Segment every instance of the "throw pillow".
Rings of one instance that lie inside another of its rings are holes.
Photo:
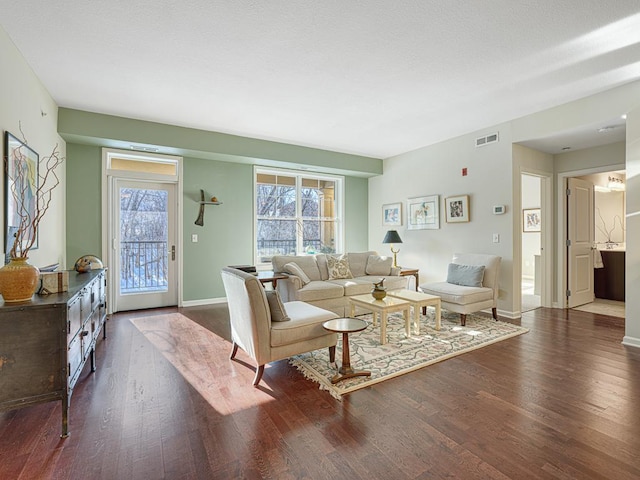
[[[327,260],[329,275],[329,279],[348,279],[353,277],[349,268],[349,264],[347,254],[336,256],[327,256]]]
[[[303,285],[310,283],[310,279],[305,273],[299,265],[294,262],[286,263],[283,268],[285,272],[298,277],[301,279]]]
[[[273,290],[265,290],[265,292],[269,306],[271,314],[271,320],[277,322],[290,321],[290,317],[287,314],[284,306],[277,291]]]
[[[378,275],[387,276],[391,274],[392,262],[392,258],[383,256],[374,255],[370,255],[368,258],[365,271],[367,275]]]
[[[447,282],[453,284],[464,286],[477,287],[483,287],[482,283],[484,275],[485,265],[479,265],[477,266],[471,265],[449,264],[448,269]]]

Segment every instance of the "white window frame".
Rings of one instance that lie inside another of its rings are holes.
[[[260,262],[257,246],[258,241],[257,236],[257,227],[258,223],[257,212],[257,180],[259,174],[275,175],[296,177],[296,219],[301,219],[301,206],[300,195],[302,178],[325,180],[335,182],[335,230],[336,234],[334,239],[336,252],[341,254],[344,250],[345,242],[344,209],[345,209],[345,189],[344,191],[345,180],[344,176],[320,173],[303,170],[284,169],[259,166],[254,166],[253,197],[253,250],[254,264],[260,269],[268,269],[272,266],[270,262]],[[306,253],[299,250],[302,243],[302,238],[297,238],[297,251],[298,256]]]

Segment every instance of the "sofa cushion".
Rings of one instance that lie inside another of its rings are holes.
[[[274,272],[284,272],[284,265],[293,262],[297,264],[311,280],[321,280],[320,271],[319,271],[315,256],[311,255],[274,255],[272,258],[272,264]]]
[[[281,322],[290,321],[290,317],[286,313],[284,306],[277,291],[273,290],[265,290],[265,292],[267,299],[271,315],[271,322]]]
[[[493,289],[486,287],[472,287],[456,285],[446,282],[433,283],[420,285],[420,290],[425,293],[441,297],[441,301],[462,305],[466,305],[493,299]]]
[[[346,296],[360,295],[363,294],[370,293],[373,288],[373,283],[365,279],[364,280],[359,278],[360,279],[340,279],[330,280],[327,282],[343,286],[344,294]]]
[[[485,269],[484,265],[469,265],[455,264],[451,263],[448,266],[447,282],[452,284],[473,287],[483,287],[482,283]]]
[[[365,272],[368,275],[377,275],[386,276],[390,275],[392,266],[392,258],[383,256],[375,255],[369,255],[367,261]]]
[[[340,297],[344,296],[344,288],[340,285],[327,281],[312,281],[308,284],[303,286],[301,289],[297,290],[296,297],[297,300],[308,302]]]
[[[316,257],[316,261],[320,272],[321,280],[328,280],[329,278],[327,259],[327,255],[325,254],[317,254]]]
[[[329,279],[346,279],[353,278],[350,270],[349,261],[347,255],[343,255],[335,256],[331,255],[327,257],[328,270],[329,274]]]
[[[299,277],[304,285],[308,284],[311,280],[299,266],[295,262],[286,263],[283,268],[285,272]]]
[[[273,323],[271,326],[271,345],[272,347],[292,344],[321,336],[330,333],[321,326],[323,322],[338,317],[335,313],[321,308],[298,301],[284,303],[284,308],[292,321],[286,322]]]
[[[352,276],[354,277],[358,277],[366,275],[366,267],[369,256],[373,255],[377,255],[377,251],[368,251],[364,252],[355,252],[346,254],[349,260],[349,264]]]

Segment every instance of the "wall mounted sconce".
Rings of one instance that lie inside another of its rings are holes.
[[[620,178],[608,176],[608,187],[610,190],[617,191],[624,191],[625,189],[625,183]]]

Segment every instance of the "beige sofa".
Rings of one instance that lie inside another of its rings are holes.
[[[392,258],[379,256],[376,251],[346,253],[350,272],[352,278],[331,279],[329,273],[328,254],[288,256],[278,255],[272,257],[272,264],[274,272],[290,273],[288,279],[277,281],[277,289],[283,302],[296,301],[302,301],[332,311],[341,316],[348,316],[350,312],[348,297],[351,296],[370,293],[374,284],[384,278],[384,286],[389,290],[407,288],[408,277],[400,276],[400,268],[392,268]],[[291,273],[291,269],[285,268],[290,263],[297,265],[307,278],[302,277]]]

